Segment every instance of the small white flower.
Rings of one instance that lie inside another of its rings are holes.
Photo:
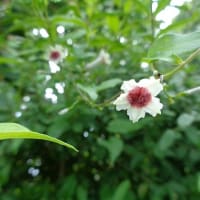
[[[52,47],[51,46],[47,54],[47,58],[48,60],[57,64],[63,61],[63,60],[68,54],[68,53],[67,49],[63,47],[60,45],[56,45]]]
[[[99,54],[97,58],[93,61],[87,64],[86,67],[87,68],[92,68],[100,64],[110,65],[111,63],[110,54],[106,52],[102,49]]]
[[[155,79],[154,77],[150,77],[149,79],[143,79],[138,82],[138,83],[133,79],[128,81],[124,81],[121,87],[121,89],[124,93],[121,94],[113,103],[118,111],[122,110],[126,110],[130,120],[134,122],[137,122],[140,118],[144,118],[145,114],[148,113],[153,116],[155,117],[157,114],[161,114],[161,110],[163,106],[160,102],[159,98],[155,97],[163,90],[163,85],[161,84],[159,79]]]

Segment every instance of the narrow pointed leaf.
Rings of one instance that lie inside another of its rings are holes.
[[[122,82],[122,80],[118,78],[114,78],[114,79],[107,80],[101,83],[100,85],[96,86],[96,90],[99,92],[100,91],[114,87],[120,83]]]
[[[78,151],[75,147],[70,144],[69,144],[58,139],[47,135],[35,132],[32,131],[18,124],[12,123],[0,123],[0,140],[11,139],[33,139],[44,140],[62,145],[68,148],[72,149],[76,151]]]

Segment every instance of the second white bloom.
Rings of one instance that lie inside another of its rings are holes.
[[[115,104],[118,111],[122,110],[126,110],[130,120],[134,122],[137,122],[140,118],[144,118],[145,114],[148,113],[153,116],[156,116],[157,114],[161,114],[161,110],[163,106],[160,102],[159,98],[155,97],[163,90],[163,85],[161,84],[159,79],[155,79],[154,77],[150,77],[149,79],[143,79],[138,82],[138,83],[133,79],[128,81],[124,81],[120,89],[124,92],[113,102]]]

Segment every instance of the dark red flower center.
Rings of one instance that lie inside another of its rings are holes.
[[[134,107],[141,108],[145,106],[150,102],[152,97],[151,94],[146,88],[142,87],[135,87],[135,88],[131,90],[128,94],[127,98],[129,103]]]
[[[53,60],[55,60],[59,59],[60,55],[60,52],[56,51],[52,51],[50,55],[50,58]]]

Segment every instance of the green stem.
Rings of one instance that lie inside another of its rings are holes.
[[[155,38],[155,19],[153,11],[153,0],[150,0],[149,11],[149,16],[150,22],[151,32],[152,42],[151,40],[152,44]],[[154,61],[150,63],[150,68],[153,73],[155,72],[153,71],[157,71],[155,66],[155,62]]]
[[[200,86],[199,86],[192,88],[178,93],[174,96],[169,98],[173,99],[178,99],[184,96],[192,95],[192,94],[196,92],[200,92]]]
[[[152,61],[152,63],[150,63],[150,68],[152,72],[153,72],[157,71],[155,67],[155,65]]]
[[[190,95],[196,92],[199,92],[200,90],[200,86],[198,86],[193,88],[192,88],[179,93],[178,92],[178,96],[183,95],[181,96],[186,95]]]
[[[118,95],[119,97],[120,93],[118,93],[108,99],[101,103],[96,103],[93,101],[86,95],[77,87],[76,86],[77,90],[77,91],[82,99],[84,101],[92,107],[95,108],[101,109],[105,107],[110,105],[117,97]]]
[[[200,48],[198,49],[189,56],[186,60],[179,64],[176,68],[164,75],[164,79],[166,80],[167,79],[174,75],[174,74],[180,70],[187,64],[191,62],[200,52]]]
[[[184,91],[185,94],[192,94],[196,92],[199,92],[200,90],[200,86],[197,87]]]
[[[110,106],[110,105],[120,94],[120,92],[116,94],[110,98],[101,103],[93,104],[95,107],[103,107]]]
[[[154,21],[153,8],[152,7],[153,1],[151,0],[150,3],[150,15],[151,25],[151,29],[152,39],[154,39],[155,33],[155,25]]]

